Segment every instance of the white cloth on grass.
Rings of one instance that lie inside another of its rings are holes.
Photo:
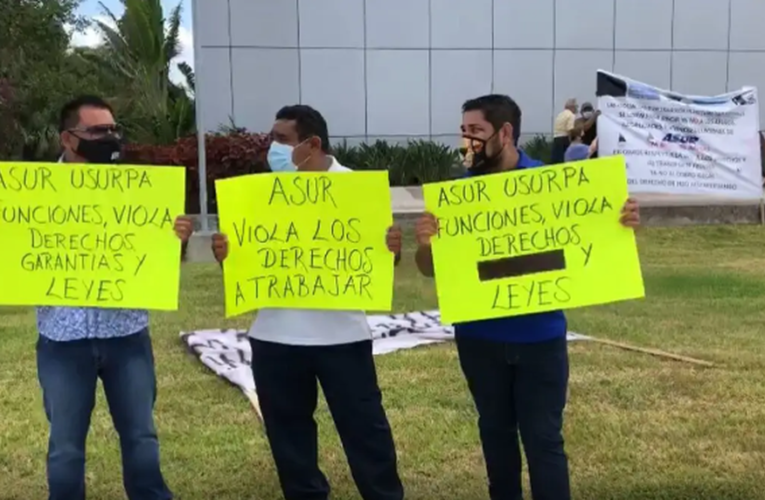
[[[256,392],[251,369],[251,351],[247,332],[243,330],[228,330],[212,329],[180,333],[181,339],[195,356],[200,361],[215,374],[240,388],[248,397]],[[453,328],[440,324],[440,313],[436,310],[389,315],[374,315],[365,317],[367,327],[373,340],[373,351],[375,355],[380,355],[424,345],[454,340]],[[586,340],[590,337],[568,332],[568,341]]]

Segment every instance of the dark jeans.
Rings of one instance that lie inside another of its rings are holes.
[[[521,459],[518,432],[522,440],[528,464],[533,500],[570,500],[569,472],[562,434],[562,416],[566,401],[569,369],[566,338],[543,342],[524,344],[504,343],[457,336],[459,358],[479,415],[478,423],[488,475],[490,499],[495,500],[522,500],[521,473]]]
[[[164,500],[173,498],[160,472],[159,447],[153,419],[153,410],[156,394],[153,352],[148,330],[122,338],[106,339],[93,339],[59,342],[40,336],[37,345],[38,378],[42,388],[45,412],[50,424],[50,431],[47,470],[49,489],[49,500],[85,500],[85,465],[86,439],[95,402],[97,381],[101,378],[114,425],[120,439],[122,458],[124,487],[130,500]]]
[[[330,488],[326,478],[318,467],[317,427],[313,417],[318,398],[317,379],[323,390],[348,460],[352,474],[362,498],[366,500],[403,500],[403,488],[397,472],[397,462],[395,448],[390,427],[382,405],[382,397],[378,386],[371,341],[331,346],[296,346],[251,340],[253,373],[266,429],[285,500],[328,500]]]
[[[571,142],[567,136],[560,137],[556,137],[553,139],[551,155],[551,164],[559,164],[565,162],[565,153]]]

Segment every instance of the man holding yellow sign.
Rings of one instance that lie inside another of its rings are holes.
[[[403,492],[391,430],[383,406],[373,358],[371,334],[363,309],[391,309],[394,264],[401,255],[401,231],[393,225],[387,172],[352,173],[330,156],[328,126],[320,113],[306,105],[283,107],[276,115],[267,163],[275,174],[239,177],[215,182],[222,232],[213,238],[213,253],[223,265],[228,315],[259,309],[249,333],[252,350],[252,369],[263,418],[285,499],[292,500],[329,498],[330,485],[318,466],[317,431],[313,416],[317,402],[317,380],[321,384],[361,496],[366,500],[403,500]]]
[[[524,445],[534,500],[570,500],[569,475],[562,434],[562,418],[568,386],[567,324],[562,308],[640,297],[644,294],[633,230],[640,223],[637,204],[628,198],[623,160],[615,159],[545,168],[516,147],[520,135],[521,109],[508,96],[490,95],[467,101],[463,107],[462,133],[471,148],[472,159],[466,180],[424,186],[427,213],[417,222],[417,266],[425,276],[436,276],[442,320],[454,323],[459,360],[480,417],[479,426],[492,500],[513,500],[522,497],[519,431]]]
[[[159,446],[153,416],[156,382],[147,308],[177,309],[181,243],[187,242],[193,230],[192,221],[183,214],[185,180],[183,169],[116,166],[121,157],[122,137],[110,107],[102,98],[86,96],[73,100],[61,109],[60,136],[64,151],[60,164],[0,164],[0,275],[4,279],[0,305],[38,305],[37,318],[39,337],[36,348],[39,380],[50,431],[47,470],[50,500],[85,500],[86,441],[100,377],[114,424],[120,439],[126,493],[130,500],[166,500],[173,498],[160,470]]]

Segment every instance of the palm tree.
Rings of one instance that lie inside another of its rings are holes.
[[[178,64],[179,71],[184,75],[186,81],[186,85],[189,91],[193,94],[195,94],[195,74],[193,69],[186,62],[182,62]]]
[[[179,33],[181,24],[182,5],[178,3],[165,21],[160,0],[121,0],[125,12],[120,18],[101,2],[101,6],[111,23],[96,21],[96,25],[104,40],[104,50],[96,54],[102,65],[109,68],[120,78],[124,89],[116,100],[131,140],[144,143],[169,143],[194,131],[194,103],[182,88],[172,83],[169,78],[172,62],[180,53]]]

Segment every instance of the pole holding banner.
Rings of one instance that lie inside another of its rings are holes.
[[[201,225],[201,232],[209,232],[207,180],[206,173],[206,146],[204,124],[202,113],[202,107],[200,103],[202,94],[201,87],[201,79],[197,78],[195,82],[195,109],[198,145],[199,198]],[[201,48],[199,24],[199,13],[198,0],[192,0],[192,18],[194,33],[193,39],[195,70],[196,74],[200,74],[202,69],[201,60]]]

